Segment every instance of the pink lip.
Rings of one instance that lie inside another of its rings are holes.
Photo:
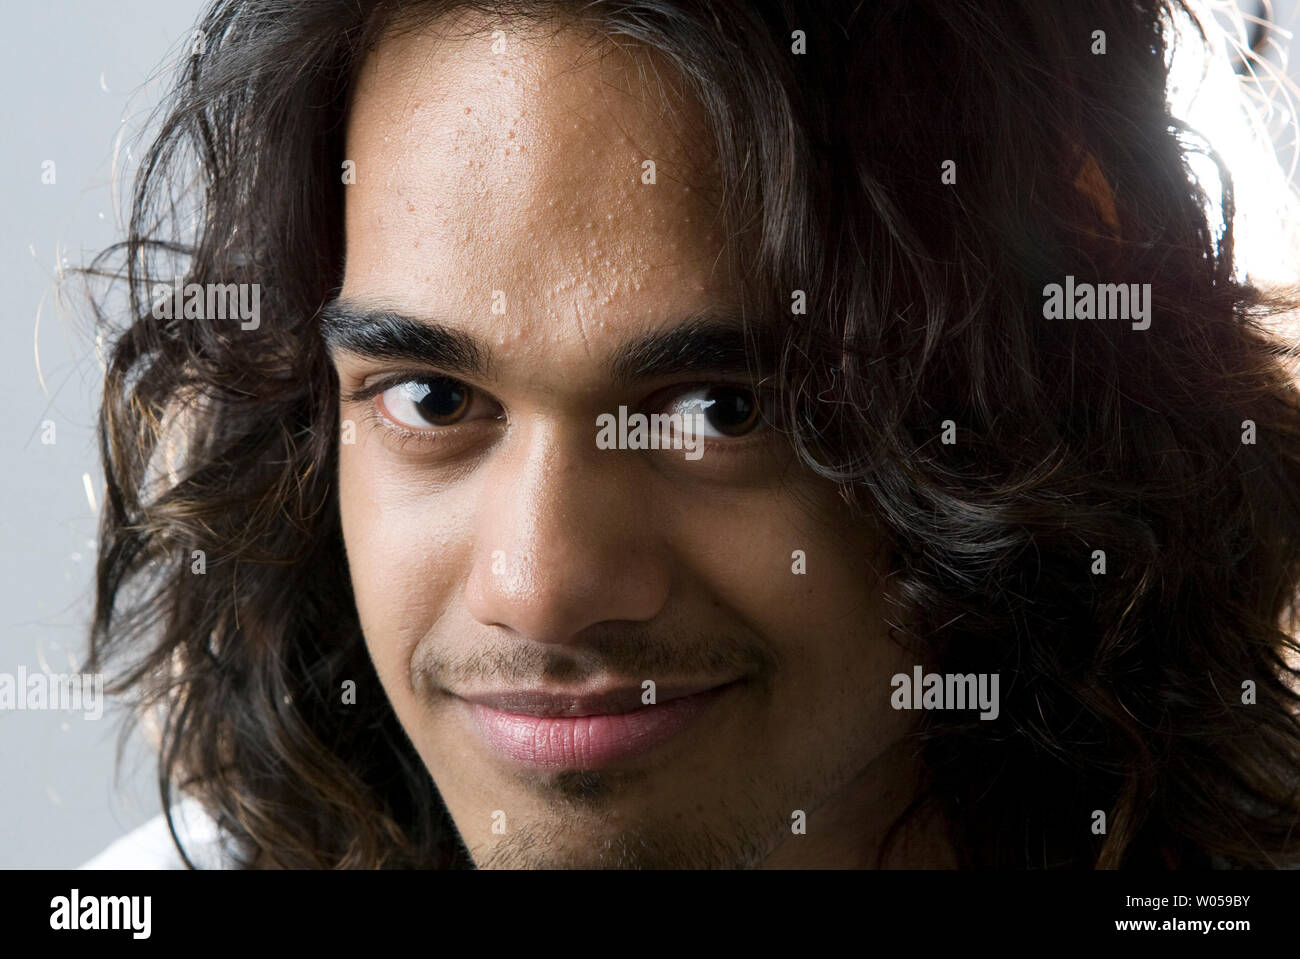
[[[734,682],[706,688],[675,687],[658,690],[655,705],[642,705],[640,688],[616,690],[586,695],[559,695],[535,692],[501,693],[464,697],[475,725],[488,747],[508,758],[533,766],[589,768],[644,753],[679,733]]]

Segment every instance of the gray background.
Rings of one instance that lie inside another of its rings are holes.
[[[0,124],[4,145],[0,152],[0,285],[4,292],[4,322],[0,324],[0,377],[7,406],[0,423],[4,467],[0,474],[0,672],[15,674],[21,664],[31,673],[46,663],[54,673],[74,672],[84,656],[92,598],[96,527],[82,475],[91,475],[97,504],[103,487],[93,433],[101,378],[88,311],[74,301],[78,283],[66,283],[63,308],[54,301],[58,263],[75,268],[117,238],[112,181],[115,142],[123,128],[120,159],[162,95],[162,83],[147,83],[164,62],[175,57],[197,18],[200,0],[136,0],[108,3],[83,0],[46,2],[6,3],[0,38]],[[119,789],[114,789],[114,762],[121,715],[110,710],[96,722],[74,712],[0,710],[0,867],[70,867],[82,864],[114,839],[159,811],[152,756],[138,735],[124,756]],[[40,423],[48,418],[56,423],[56,444],[41,445]],[[42,162],[56,162],[56,184],[41,184]],[[34,351],[38,342],[43,390]]]
[[[0,370],[9,404],[0,422],[4,467],[0,480],[0,672],[34,671],[73,672],[85,652],[97,524],[82,475],[90,474],[97,504],[103,490],[93,432],[101,374],[87,310],[75,301],[78,285],[69,283],[61,306],[53,292],[60,264],[75,268],[119,236],[113,183],[114,155],[129,172],[126,149],[145,133],[147,116],[164,91],[156,71],[181,53],[201,6],[199,0],[122,0],[112,3],[49,0],[6,4],[0,63],[4,149],[0,150],[0,282],[7,308],[0,329]],[[129,743],[116,785],[114,758],[121,716],[110,710],[97,722],[55,711],[0,711],[0,867],[69,867],[80,865],[113,840],[159,811],[153,757],[138,735]],[[1275,3],[1281,25],[1297,25],[1297,0]],[[56,423],[57,443],[42,446],[39,425],[48,418]],[[42,162],[57,163],[55,185],[41,184]]]

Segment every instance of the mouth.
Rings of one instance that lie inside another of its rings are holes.
[[[574,693],[554,693],[537,690],[507,691],[460,696],[480,737],[491,751],[509,760],[535,767],[590,769],[643,754],[686,731],[716,701],[743,684],[743,679],[718,683],[666,685],[656,688],[654,704],[642,702],[646,694],[641,688],[629,687]]]

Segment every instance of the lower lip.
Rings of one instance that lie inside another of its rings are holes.
[[[490,748],[510,759],[538,767],[590,768],[642,754],[665,742],[686,728],[706,708],[736,683],[696,694],[642,707],[627,713],[568,717],[541,717],[503,712],[480,704],[467,703],[477,729]]]

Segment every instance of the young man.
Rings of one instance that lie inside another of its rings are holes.
[[[1231,235],[1215,236],[1165,105],[1165,38],[1179,12],[1153,0],[825,3],[741,2],[213,4],[140,182],[124,262],[135,312],[111,350],[102,427],[108,489],[92,652],[160,723],[164,781],[207,810],[234,865],[257,867],[1281,866],[1298,855],[1295,693],[1285,667],[1300,534],[1300,407],[1262,315],[1290,307],[1234,280]],[[174,181],[200,171],[196,233],[186,237]]]

